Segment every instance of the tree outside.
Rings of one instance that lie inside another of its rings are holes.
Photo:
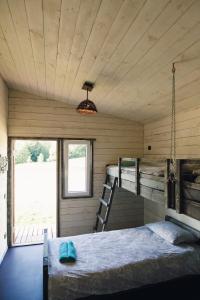
[[[86,149],[87,149],[85,145],[80,145],[82,144],[78,145],[76,144],[74,145],[72,144],[68,147],[70,147],[69,150],[69,159],[78,158],[86,157]]]
[[[21,144],[20,142],[16,150],[15,159],[16,164],[24,163],[28,162],[32,162],[43,161],[45,162],[55,160],[55,156],[53,160],[53,158],[50,152],[51,145],[50,142],[43,141],[42,143],[38,141],[23,142],[23,140]]]

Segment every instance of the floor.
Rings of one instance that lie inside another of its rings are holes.
[[[48,230],[48,237],[51,238],[55,238],[56,236],[56,225],[54,224],[22,224],[16,226],[14,236],[14,240],[13,244],[16,245],[22,244],[39,243],[43,242],[44,237],[43,236],[43,232],[44,228],[47,228]]]
[[[16,247],[9,249],[0,267],[0,300],[42,300],[43,296],[42,285],[42,252],[43,248],[41,244],[32,246]]]

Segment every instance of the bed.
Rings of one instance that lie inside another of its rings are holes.
[[[121,156],[118,160],[118,164],[116,165],[107,165],[106,170],[107,175],[109,176],[109,182],[113,182],[114,178],[118,178],[118,187],[123,188],[137,195],[139,195],[139,163],[140,159],[138,158],[121,158]]]
[[[178,188],[179,192],[177,196],[177,203],[176,208],[178,212],[185,214],[189,216],[198,220],[200,220],[200,160],[195,159],[183,160],[177,160],[178,170],[177,175],[178,173]]]
[[[167,184],[166,176],[167,166],[167,161],[161,160],[149,160],[138,158],[119,158],[117,165],[108,165],[106,171],[111,183],[116,176],[118,179],[118,186],[132,192],[136,195],[140,195],[147,199],[154,201],[160,202],[164,202],[165,198],[165,191]]]
[[[44,276],[44,299],[54,300],[95,299],[110,299],[120,297],[129,297],[141,292],[148,296],[148,290],[152,288],[154,292],[164,284],[169,292],[170,285],[175,281],[177,287],[184,281],[193,283],[200,278],[200,246],[196,243],[173,245],[160,236],[146,225],[137,228],[133,228],[82,235],[71,237],[59,238],[47,241],[47,231],[45,234],[43,266]],[[58,259],[59,247],[60,243],[72,238],[77,250],[78,258],[76,264],[61,264]],[[186,228],[196,236],[196,240],[200,238],[199,232],[195,231],[191,228],[173,219],[168,217],[171,223],[177,223],[179,227]]]
[[[166,179],[166,161],[162,160],[151,160],[141,159],[139,168],[140,176],[140,195],[147,199],[158,202],[164,203],[165,199]]]

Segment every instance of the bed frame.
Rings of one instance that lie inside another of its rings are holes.
[[[166,161],[163,161],[164,166],[165,164],[164,171],[164,176],[161,176],[151,175],[140,172],[140,180],[139,178],[140,186],[140,195],[145,198],[149,200],[158,202],[163,203],[165,202],[166,193],[167,185],[167,176],[166,174],[167,170]],[[151,160],[149,161],[141,159],[141,167],[143,162],[148,163],[152,166],[154,162],[156,164],[161,161],[159,160]]]
[[[119,157],[117,167],[117,172],[113,174],[112,175],[109,171],[109,165],[106,166],[107,168],[108,181],[111,183],[115,182],[114,181],[114,178],[117,177],[117,184],[119,188],[123,188],[135,194],[135,195],[139,195],[140,194],[139,175],[139,164],[140,158],[125,158]],[[128,172],[123,172],[123,162],[133,162],[135,165],[135,172],[130,171],[132,172],[126,171]]]
[[[152,201],[163,203],[167,202],[166,206],[171,208],[175,208],[175,195],[174,197],[175,192],[174,187],[167,179],[169,174],[169,167],[170,161],[168,160],[164,161],[163,159],[162,161],[164,165],[164,177],[152,175],[145,174],[140,171],[140,167],[142,164],[144,162],[153,166],[153,163],[157,164],[161,162],[161,160],[144,160],[140,158],[124,158],[120,157],[118,160],[118,166],[116,174],[112,174],[109,171],[109,165],[107,165],[107,173],[109,177],[109,181],[113,183],[114,175],[118,178],[118,187],[123,188],[133,193],[138,196],[141,196]],[[130,161],[135,162],[135,172],[123,172],[123,162]]]
[[[195,183],[194,180],[195,176],[192,174],[192,170],[195,169],[200,169],[200,160],[194,159],[184,160],[186,159],[179,159],[181,160],[177,160],[177,182],[176,205],[176,209],[178,213],[182,213],[191,217],[195,219],[200,220],[200,183]]]
[[[148,299],[152,297],[159,299],[163,298],[163,295],[167,296],[167,295],[171,298],[176,294],[182,299],[188,299],[189,295],[191,298],[191,294],[199,293],[200,275],[189,275],[168,281],[136,288],[129,290],[107,295],[99,295],[91,296],[84,298],[80,298],[86,300],[99,300],[97,299],[103,300],[126,299]],[[44,231],[44,237],[43,260],[43,300],[48,300],[48,281],[49,277],[48,266],[48,231],[46,228]],[[165,219],[193,232],[198,236],[200,241],[200,232],[197,230],[171,217],[167,216],[166,215]]]

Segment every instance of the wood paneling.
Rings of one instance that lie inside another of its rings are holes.
[[[71,105],[76,105],[85,98],[85,91],[81,90],[82,85],[85,80],[95,81],[95,87],[90,96],[95,102],[99,111],[130,119],[148,123],[151,120],[168,114],[171,95],[171,65],[174,60],[184,61],[177,66],[177,106],[178,110],[195,107],[199,100],[200,91],[199,79],[200,61],[199,57],[200,45],[200,0],[195,0],[70,0],[0,0],[0,72],[10,88],[21,90],[44,97],[60,100]]]
[[[196,106],[194,109],[188,110],[177,114],[176,121],[176,132],[177,158],[200,158],[200,152],[199,148],[200,144],[200,106]],[[144,125],[144,151],[145,157],[152,158],[169,158],[170,150],[170,129],[170,118],[163,118],[163,119]],[[148,145],[151,145],[151,149],[150,151],[147,149]]]
[[[91,232],[95,221],[97,208],[99,204],[98,199],[101,195],[102,189],[102,184],[105,179],[106,164],[111,163],[116,163],[119,156],[132,157],[143,156],[143,126],[135,122],[118,118],[114,118],[109,115],[99,113],[95,116],[85,116],[79,115],[73,107],[58,101],[41,98],[28,94],[22,93],[15,91],[9,91],[9,109],[8,132],[9,136],[16,137],[21,137],[84,138],[95,138],[94,147],[94,198],[86,199],[60,199],[60,225],[61,235],[79,234],[80,233]],[[143,225],[143,199],[134,197],[133,194],[121,189],[115,196],[108,226],[109,229],[113,229]]]
[[[0,264],[2,260],[5,253],[7,249],[7,173],[0,173]],[[8,95],[7,88],[0,76],[0,155],[4,156],[7,155],[7,116],[8,108],[7,110],[8,102]]]
[[[200,106],[197,106],[193,109],[187,110],[177,114],[176,121],[176,134],[177,154],[177,158],[200,158]],[[170,154],[170,143],[171,145],[170,136],[171,136],[170,131],[171,130],[170,123],[170,118],[169,117],[161,119],[154,122],[149,123],[144,126],[144,156],[149,159],[154,158],[169,158]],[[155,216],[155,221],[160,215],[160,212],[157,216],[156,210],[150,208],[156,205],[155,203],[151,203],[150,205],[147,199],[144,203],[144,210],[145,220],[149,220],[146,216],[151,215],[150,219],[153,220],[153,216]],[[161,214],[163,217],[165,209],[163,204],[163,211]],[[151,145],[151,150],[148,150],[148,145]]]

